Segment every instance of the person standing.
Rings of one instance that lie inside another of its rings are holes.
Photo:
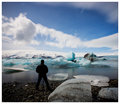
[[[43,78],[46,84],[48,90],[52,91],[52,90],[49,85],[47,77],[46,73],[47,75],[48,71],[48,67],[44,64],[44,60],[41,60],[41,64],[37,66],[36,71],[38,74],[38,80],[36,84],[36,90],[39,90],[39,85],[42,78]]]

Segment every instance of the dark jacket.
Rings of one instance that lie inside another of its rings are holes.
[[[43,64],[44,65],[40,64],[42,65],[38,65],[36,69],[36,72],[40,74],[41,75],[46,75],[47,72],[48,74],[48,67],[47,66]]]

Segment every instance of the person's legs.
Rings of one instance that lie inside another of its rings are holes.
[[[38,80],[36,84],[36,90],[40,89],[38,88],[42,77],[41,75],[40,75],[38,75]]]
[[[43,78],[46,84],[48,90],[52,90],[51,89],[49,85],[48,80],[46,75],[44,75]]]

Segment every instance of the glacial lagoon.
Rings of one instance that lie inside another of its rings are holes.
[[[48,67],[49,71],[47,75],[49,76],[53,74],[60,73],[68,73],[68,78],[72,78],[75,75],[100,75],[107,76],[111,79],[118,79],[118,56],[102,56],[102,59],[101,57],[97,60],[93,62],[88,61],[90,60],[85,59],[82,57],[76,57],[75,62],[69,61],[65,58],[64,57],[50,58],[46,58],[44,59],[45,63]],[[37,77],[36,69],[37,65],[39,65],[42,58],[23,58],[19,59],[11,58],[3,58],[2,61],[2,73],[3,71],[2,78],[3,82],[15,81],[26,82],[36,81]],[[12,68],[25,69],[20,71],[16,70],[9,70],[9,68]]]

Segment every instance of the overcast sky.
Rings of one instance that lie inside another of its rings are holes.
[[[16,2],[18,3],[10,2],[12,3],[7,2],[3,2],[2,5],[2,49],[5,50],[41,50],[56,51],[67,52],[71,51],[76,52],[88,52],[115,53],[118,51],[118,6],[117,2],[89,2],[83,3],[85,2],[70,2],[66,3],[58,2],[59,3],[30,2],[24,3],[26,2]]]

